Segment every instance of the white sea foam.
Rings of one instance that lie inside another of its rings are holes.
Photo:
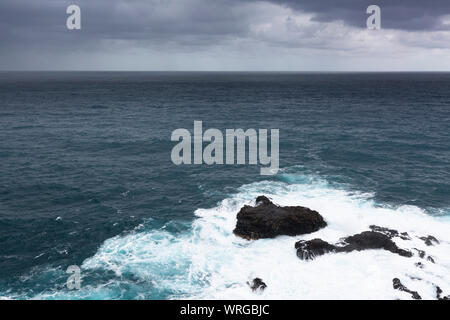
[[[436,284],[448,295],[450,291],[450,220],[446,217],[432,217],[418,207],[406,206],[391,208],[376,203],[370,199],[370,195],[350,192],[330,186],[326,181],[306,176],[300,177],[285,175],[284,179],[295,183],[266,181],[242,186],[237,194],[224,200],[215,208],[198,210],[190,231],[176,236],[164,230],[141,231],[125,236],[118,236],[106,241],[96,254],[84,262],[82,269],[106,269],[114,271],[117,275],[130,274],[151,285],[154,290],[170,292],[170,298],[245,299],[410,299],[412,295],[392,289],[392,279],[398,277],[409,289],[417,291],[425,299],[436,299]],[[268,196],[276,203],[282,205],[302,205],[316,210],[322,214],[328,223],[327,227],[313,234],[295,237],[282,236],[272,239],[248,241],[235,236],[232,232],[236,223],[236,214],[244,204],[253,204],[255,197],[262,194]],[[360,252],[328,254],[308,262],[297,259],[294,244],[301,239],[321,238],[334,243],[340,238],[367,230],[373,224],[410,233],[411,241],[395,239],[399,247],[415,252],[415,257],[407,258],[382,250],[371,250]],[[262,293],[253,293],[246,283],[256,277],[262,278],[268,288]],[[433,235],[441,241],[438,246],[426,246],[418,236]],[[435,259],[435,264],[419,257],[413,248],[423,250]],[[96,289],[104,292],[102,296],[106,298],[109,294],[106,287]],[[415,263],[420,261],[426,266],[422,269],[416,267]]]

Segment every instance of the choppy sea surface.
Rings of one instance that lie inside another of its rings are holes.
[[[164,299],[197,298],[220,299],[410,299],[412,295],[392,289],[392,280],[395,276],[426,299],[435,299],[437,286],[450,295],[450,73],[213,73],[6,73],[0,73],[0,299]],[[171,160],[171,132],[178,128],[193,129],[194,120],[202,120],[204,128],[280,129],[280,172],[274,176],[260,176],[258,166],[196,165],[175,166]],[[233,236],[237,213],[244,204],[253,204],[255,197],[263,193],[281,205],[301,205],[319,211],[328,222],[328,227],[310,235],[250,241]],[[380,250],[325,255],[309,262],[296,258],[294,243],[300,239],[321,238],[330,242],[366,230],[373,224],[410,233],[411,240],[395,240],[399,246],[415,253],[414,257],[406,258]],[[66,268],[71,265],[79,265],[82,273],[81,290],[68,290]],[[262,277],[268,288],[262,293],[252,293],[246,282],[256,277]],[[427,246],[419,237],[432,235],[441,241],[439,245]],[[435,263],[421,258],[415,248],[432,256]]]

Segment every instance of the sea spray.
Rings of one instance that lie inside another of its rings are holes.
[[[302,178],[306,180],[322,182],[303,184],[289,184],[277,181],[265,181],[242,186],[237,194],[222,201],[217,207],[209,209],[198,209],[191,230],[174,238],[170,233],[156,230],[150,230],[123,237],[116,237],[105,242],[96,255],[84,262],[83,269],[110,269],[120,273],[129,272],[143,281],[152,281],[156,287],[167,289],[171,298],[258,299],[409,299],[408,294],[392,289],[392,278],[401,278],[404,284],[419,291],[424,299],[435,299],[435,284],[445,292],[450,292],[449,223],[428,215],[417,207],[405,206],[394,208],[377,204],[366,195],[335,188],[323,183],[323,179]],[[310,235],[249,241],[238,238],[232,232],[236,222],[236,213],[243,205],[253,203],[256,195],[265,194],[281,205],[303,205],[319,211],[329,223],[328,227]],[[333,243],[343,237],[366,230],[373,224],[408,232],[411,237],[410,241],[395,239],[398,246],[425,250],[436,259],[436,263],[425,262],[426,268],[422,269],[415,266],[420,257],[405,258],[383,250],[372,250],[342,254],[330,254],[308,262],[302,261],[296,257],[294,245],[297,240],[319,238]],[[256,277],[261,277],[267,284],[266,290],[256,296],[246,283]],[[431,233],[442,241],[440,245],[428,247],[419,237]]]

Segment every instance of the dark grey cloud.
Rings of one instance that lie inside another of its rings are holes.
[[[245,35],[248,30],[248,18],[252,13],[240,12],[244,8],[239,4],[259,2],[256,0],[180,0],[176,1],[154,0],[2,0],[0,4],[0,39],[2,45],[30,43],[30,42],[45,43],[72,41],[77,37],[72,33],[69,37],[65,28],[65,9],[70,4],[81,5],[83,22],[82,39],[104,39],[151,40],[165,41],[186,39],[186,42],[191,44],[216,41],[222,37]],[[352,26],[364,28],[367,16],[364,11],[370,4],[378,4],[382,9],[382,27],[405,30],[440,30],[450,28],[441,24],[441,17],[450,14],[450,0],[444,0],[275,0],[267,1],[313,14],[315,21],[327,22],[341,20]]]
[[[345,26],[362,30],[366,27],[366,8],[373,3],[382,8],[382,28],[388,30],[410,31],[415,34],[449,29],[450,23],[444,26],[442,18],[450,14],[450,0],[267,0],[263,1],[257,0],[0,0],[0,69],[14,69],[22,66],[38,68],[40,63],[50,66],[53,58],[63,64],[65,58],[90,60],[94,56],[101,57],[113,54],[115,49],[141,49],[159,51],[163,61],[165,53],[190,53],[231,43],[236,47],[230,48],[225,46],[220,53],[225,55],[228,48],[246,54],[246,44],[265,42],[272,48],[303,48],[327,50],[342,45],[343,50],[350,52],[356,44],[362,41],[358,38],[348,39],[347,31],[341,31],[339,41],[325,28],[328,22],[343,21]],[[66,29],[66,7],[71,4],[78,4],[82,10],[82,31],[70,31]],[[421,47],[441,48],[440,35],[435,35]],[[317,24],[297,23],[296,13],[310,15]],[[413,46],[419,46],[424,36],[410,37],[406,40]],[[279,54],[274,50],[273,62]],[[271,19],[278,13],[277,19]],[[442,45],[443,50],[448,46]]]
[[[443,26],[440,21],[441,17],[450,14],[450,0],[271,0],[271,2],[283,4],[294,8],[315,14],[316,21],[328,21],[341,20],[350,25],[364,28],[366,25],[366,17],[364,14],[368,6],[375,4],[381,7],[382,13],[382,24],[383,28],[407,30],[436,30],[447,29],[449,26]]]
[[[174,39],[181,40],[186,37],[195,36],[198,41],[202,42],[206,40],[212,41],[216,37],[242,34],[246,29],[246,21],[239,19],[239,14],[232,12],[231,7],[240,1],[228,0],[189,0],[171,1],[149,0],[80,0],[76,1],[64,0],[1,0],[0,5],[0,41],[5,44],[20,44],[25,42],[50,43],[59,44],[76,40],[77,32],[82,35],[81,39],[85,41],[102,39],[149,40],[168,41]],[[82,11],[82,30],[68,33],[65,22],[67,17],[65,10],[69,4],[76,4],[80,6]],[[190,43],[195,44],[192,37]]]

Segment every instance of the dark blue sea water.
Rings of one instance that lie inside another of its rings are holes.
[[[404,218],[415,228],[407,214],[427,215],[445,230],[449,230],[450,198],[450,74],[442,73],[89,73],[0,73],[0,298],[69,298],[160,299],[199,296],[206,292],[214,298],[241,284],[225,268],[226,262],[216,258],[223,246],[236,245],[227,234],[227,244],[215,242],[214,232],[228,233],[227,220],[216,213],[227,205],[239,207],[239,200],[248,201],[258,193],[273,194],[281,200],[297,193],[301,205],[309,200],[337,207],[346,203],[362,210],[393,210],[393,222],[406,211]],[[171,132],[179,127],[192,130],[194,120],[202,120],[204,128],[280,129],[280,173],[274,177],[260,176],[258,166],[174,166],[169,154],[175,143],[170,141]],[[68,265],[80,265],[83,273],[82,291],[69,291],[65,286]],[[233,262],[241,256],[233,251]]]

